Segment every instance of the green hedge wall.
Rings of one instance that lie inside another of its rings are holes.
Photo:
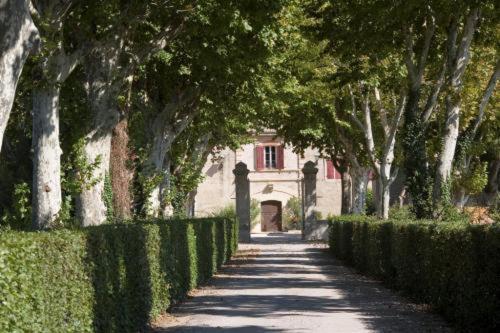
[[[230,258],[236,249],[238,236],[237,223],[228,219],[204,219],[156,221],[121,225],[106,225],[78,230],[67,230],[44,232],[0,232],[0,332],[137,332],[163,312],[173,303],[183,298],[189,290],[210,278],[224,262]]]
[[[330,249],[333,255],[362,272],[380,278],[391,287],[400,290],[415,301],[429,304],[463,331],[500,331],[500,225],[476,226],[454,223],[437,223],[430,221],[381,221],[359,216],[342,216],[331,220],[330,239]]]

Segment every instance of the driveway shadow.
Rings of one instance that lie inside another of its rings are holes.
[[[175,315],[187,317],[189,321],[183,326],[159,329],[155,332],[333,332],[333,326],[340,332],[357,332],[361,331],[380,332],[445,332],[450,330],[439,317],[425,312],[420,307],[410,303],[384,287],[379,283],[354,272],[330,256],[326,247],[301,241],[298,234],[283,234],[270,236],[262,235],[252,238],[252,244],[246,245],[243,249],[251,248],[259,250],[257,256],[244,259],[236,258],[214,279],[209,282],[211,286],[172,311]]]

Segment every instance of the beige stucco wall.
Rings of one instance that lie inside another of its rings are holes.
[[[309,160],[317,161],[318,172],[317,179],[317,210],[326,218],[328,214],[340,215],[341,195],[341,189],[340,180],[334,180],[326,179],[326,160],[319,158],[319,152],[312,149],[307,149],[302,157],[297,155],[290,146],[286,146],[284,152],[284,170],[271,170],[255,171],[254,153],[256,144],[281,144],[280,140],[274,140],[274,135],[270,134],[257,137],[254,143],[246,144],[236,151],[224,150],[215,162],[210,156],[203,170],[205,178],[198,188],[195,198],[195,216],[207,216],[226,206],[235,202],[234,179],[232,172],[236,164],[241,161],[245,163],[250,171],[249,175],[251,198],[260,202],[270,200],[280,201],[283,208],[291,197],[301,197],[301,180],[303,176],[301,170],[304,164]],[[261,230],[259,218],[253,225],[253,233]]]

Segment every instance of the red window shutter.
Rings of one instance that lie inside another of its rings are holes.
[[[282,145],[277,147],[277,169],[284,169],[284,145],[283,147]]]
[[[334,167],[335,174],[335,178],[333,179],[341,179],[342,177],[341,178],[341,173]]]
[[[335,176],[336,176],[335,173],[336,169],[335,169],[332,161],[331,160],[327,160],[327,179],[336,179]]]
[[[255,168],[256,170],[260,170],[264,169],[264,147],[262,146],[256,146],[255,151]]]

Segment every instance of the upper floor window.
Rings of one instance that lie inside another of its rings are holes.
[[[272,169],[276,169],[277,167],[277,152],[276,146],[265,146],[265,155],[264,162],[265,168]]]
[[[283,146],[279,145],[268,145],[264,146],[256,146],[255,161],[255,166],[256,170],[271,169],[284,169],[284,150]]]
[[[326,173],[327,179],[341,179],[341,176],[340,172],[336,169],[332,161],[331,160],[327,160],[326,163]]]

